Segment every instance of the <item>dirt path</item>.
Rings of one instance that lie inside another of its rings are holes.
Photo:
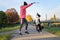
[[[23,36],[19,35],[18,31],[19,33],[19,30],[16,30],[15,32],[12,36],[11,40],[60,40],[60,37],[56,36],[58,35],[55,35],[43,30],[42,32],[38,33],[35,28],[35,26],[33,26],[29,25],[28,30],[30,33],[31,34],[27,34],[23,33],[26,31],[24,31],[25,29],[23,27],[22,32],[23,35],[21,35]]]

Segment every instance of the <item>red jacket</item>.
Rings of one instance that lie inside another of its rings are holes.
[[[24,6],[22,6],[20,8],[20,18],[26,18],[26,8],[27,8],[32,5],[32,3]]]

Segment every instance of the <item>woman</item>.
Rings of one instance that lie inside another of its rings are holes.
[[[31,5],[35,3],[36,2],[29,4],[28,5],[25,1],[23,6],[20,6],[20,15],[21,23],[20,30],[19,34],[22,35],[21,30],[23,26],[24,22],[26,24],[25,33],[29,34],[28,30],[27,32],[28,24],[28,23],[26,19],[26,8],[30,7]]]

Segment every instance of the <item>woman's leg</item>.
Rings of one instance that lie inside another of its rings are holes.
[[[28,29],[28,23],[26,19],[24,19],[24,21],[26,25],[25,31],[26,30]]]
[[[20,28],[20,32],[21,34],[21,30],[23,26],[24,20],[25,19],[21,19],[21,23],[19,24],[21,24]]]
[[[28,23],[26,19],[24,21],[26,25],[25,32],[25,33],[29,34],[28,30],[27,32],[28,27]]]

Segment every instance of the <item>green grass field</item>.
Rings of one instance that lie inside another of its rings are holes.
[[[2,28],[1,27],[0,32],[3,31],[9,31],[19,29],[20,25],[21,24],[14,24],[12,25],[8,25],[4,28]]]
[[[45,27],[45,31],[46,29],[47,31],[57,35],[60,36],[60,28],[58,27]]]

